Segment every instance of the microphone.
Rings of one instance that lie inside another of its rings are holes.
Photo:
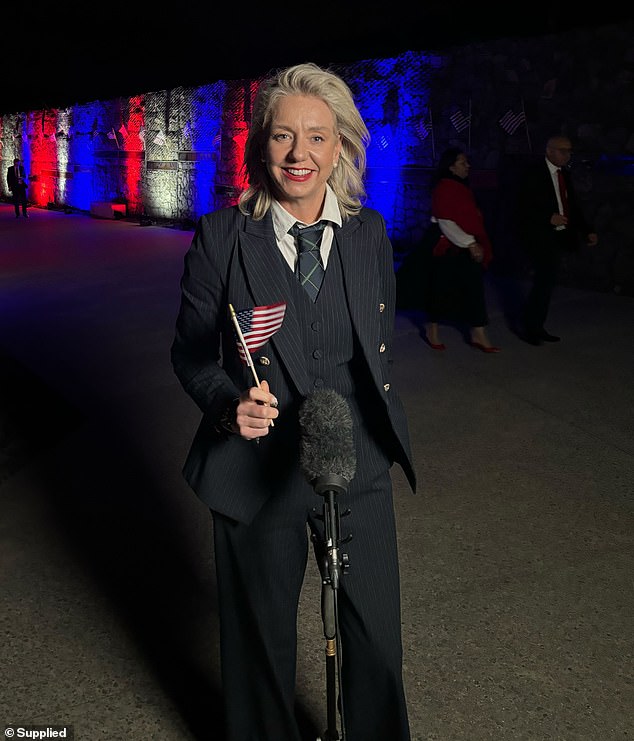
[[[328,492],[344,493],[356,472],[356,455],[353,434],[353,422],[350,408],[347,402],[342,396],[332,389],[323,389],[315,392],[306,398],[299,411],[300,438],[300,465],[307,479],[313,486],[317,494],[324,494]]]

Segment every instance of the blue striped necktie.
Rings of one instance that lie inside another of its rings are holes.
[[[297,223],[290,229],[290,233],[296,238],[298,253],[298,277],[300,282],[313,302],[316,301],[323,279],[325,272],[321,258],[320,246],[327,221],[321,221],[313,225],[303,228]]]

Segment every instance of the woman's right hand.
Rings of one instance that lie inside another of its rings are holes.
[[[250,388],[241,394],[235,413],[235,431],[244,438],[250,440],[267,435],[274,419],[279,416],[276,397],[270,393],[268,383],[265,379],[260,385],[260,389],[256,386]]]

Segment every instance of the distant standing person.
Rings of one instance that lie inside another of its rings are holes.
[[[431,238],[432,252],[426,309],[429,321],[426,330],[427,341],[433,350],[445,350],[445,345],[439,341],[438,326],[441,319],[459,322],[468,326],[470,345],[486,353],[499,353],[499,348],[491,344],[486,332],[488,321],[484,289],[484,271],[492,258],[492,250],[481,213],[468,181],[470,164],[466,153],[457,147],[450,147],[442,153],[432,181],[431,214],[432,225],[425,241]]]
[[[558,279],[563,253],[577,250],[581,238],[590,246],[597,245],[598,238],[592,226],[586,221],[578,200],[568,167],[572,153],[572,145],[568,136],[554,135],[547,140],[544,158],[527,171],[520,186],[519,219],[520,233],[524,248],[530,260],[533,271],[532,284],[524,308],[522,320],[522,338],[532,345],[559,341],[560,337],[546,331],[545,326],[553,290]]]
[[[12,193],[12,198],[15,210],[15,216],[19,219],[21,207],[23,217],[28,218],[27,207],[27,178],[25,170],[19,158],[15,158],[13,166],[9,167],[7,173],[7,184],[9,189]]]

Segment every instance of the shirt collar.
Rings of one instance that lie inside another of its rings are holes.
[[[560,168],[555,165],[549,160],[546,157],[546,163],[551,174],[552,175],[557,172]]]
[[[276,237],[278,241],[287,234],[290,229],[298,220],[282,207],[280,203],[274,199],[271,208],[272,219]],[[326,220],[337,226],[341,227],[342,223],[341,216],[336,196],[329,184],[326,184],[326,192],[324,206],[319,220]]]

